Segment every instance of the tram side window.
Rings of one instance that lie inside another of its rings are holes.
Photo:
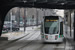
[[[63,35],[63,22],[60,22],[60,35]]]

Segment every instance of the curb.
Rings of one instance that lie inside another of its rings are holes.
[[[7,41],[8,39],[8,37],[0,37],[0,41]]]

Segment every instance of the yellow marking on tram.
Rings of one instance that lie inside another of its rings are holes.
[[[47,18],[46,22],[53,21],[58,21],[56,20],[48,20]]]

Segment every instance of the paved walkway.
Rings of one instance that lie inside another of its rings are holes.
[[[31,34],[31,31],[35,30],[40,28],[40,26],[33,26],[31,27],[26,27],[26,31],[24,32],[25,31],[16,32],[12,32],[6,33],[1,35],[1,37],[8,37],[8,40],[14,40],[20,38],[29,34],[30,32]]]

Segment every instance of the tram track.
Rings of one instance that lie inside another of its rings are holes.
[[[52,45],[50,44],[54,45],[53,44],[57,47],[60,46],[60,43],[55,44],[57,43],[41,43],[41,45],[37,46],[39,47],[35,49],[34,47],[34,50],[41,50],[47,45]],[[22,48],[24,48],[31,44],[33,41],[31,41],[28,45],[24,46],[20,49],[18,50],[25,50]],[[38,35],[38,37],[39,37],[39,36]],[[56,47],[56,49],[57,49],[57,48]]]
[[[35,50],[43,50],[43,49],[46,49],[46,48],[43,47],[46,47],[47,45],[51,45],[52,47],[53,43],[43,43],[40,47]],[[54,44],[57,47],[57,46],[60,46],[60,44],[56,44],[54,43]],[[47,48],[47,49],[49,49]],[[56,50],[56,49],[55,50]]]
[[[32,40],[33,41],[30,41],[26,44],[18,49],[16,50],[24,50],[22,49],[29,45],[34,41]],[[40,35],[38,37],[33,40],[37,40],[38,40],[38,38]],[[31,35],[32,36],[34,33]],[[27,37],[26,39],[28,39]],[[36,29],[36,31],[37,31],[37,30]],[[35,33],[36,33],[36,32],[35,31]],[[29,36],[29,38],[30,38],[30,37]]]
[[[35,50],[41,50],[45,45],[46,44],[43,44],[38,48]]]
[[[23,37],[16,40],[10,42],[6,44],[2,47],[1,48],[0,50],[4,50],[8,48],[13,46],[13,43],[17,42],[19,40],[24,38],[25,37],[26,37],[28,38],[25,38],[25,40],[29,39],[31,36],[37,32],[37,30],[33,30],[36,31],[28,37],[27,36],[29,35]],[[28,43],[23,46],[27,45],[33,41],[29,41],[31,42],[26,42]],[[32,32],[31,31],[31,33],[32,33]],[[8,45],[8,46],[7,47],[7,45]],[[5,46],[5,47],[4,48],[4,46]],[[19,49],[18,48],[18,50],[19,50]]]
[[[22,49],[29,45],[34,41],[32,40],[33,41],[29,41],[28,43],[21,47],[16,50],[24,50]],[[38,38],[40,35],[38,37],[33,40],[38,40]]]
[[[17,39],[11,41],[1,46],[0,45],[0,50],[4,50],[2,49],[5,48],[11,44],[27,36],[28,35],[30,34],[28,34],[24,36]]]
[[[28,37],[23,39],[27,40],[28,39],[38,31],[36,29],[34,33],[33,33],[34,32],[30,32],[32,33],[34,34],[32,34]]]
[[[56,44],[54,48],[54,50],[60,50],[58,49],[65,50],[65,44],[63,43],[58,43],[60,44]]]

